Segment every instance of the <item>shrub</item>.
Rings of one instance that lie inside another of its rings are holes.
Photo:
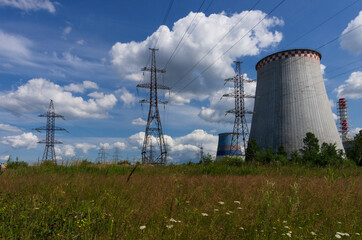
[[[16,157],[16,161],[12,161],[11,158],[11,156],[9,156],[7,163],[7,164],[6,168],[9,169],[13,169],[24,168],[28,167],[28,163],[24,161],[19,161],[18,157]]]

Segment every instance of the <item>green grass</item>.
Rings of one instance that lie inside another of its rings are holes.
[[[204,165],[187,164],[162,167],[138,167],[127,184],[127,178],[133,167],[126,167],[113,165],[103,166],[92,165],[80,166],[45,166],[8,169],[0,174],[0,238],[5,239],[196,239],[291,239],[286,235],[290,230],[292,239],[336,239],[336,232],[348,233],[352,236],[341,236],[342,239],[362,239],[356,233],[362,234],[362,188],[361,169],[353,166],[328,167],[324,168],[293,165],[288,166],[243,164],[239,166],[230,166],[223,164],[214,164]],[[141,230],[141,226],[147,227]]]

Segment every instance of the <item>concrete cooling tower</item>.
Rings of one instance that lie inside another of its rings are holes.
[[[266,57],[259,61],[256,66],[257,74],[257,80],[256,95],[250,135],[250,139],[255,139],[260,147],[266,149],[271,147],[276,151],[281,144],[289,154],[294,150],[300,150],[303,146],[303,139],[308,131],[315,134],[318,139],[320,144],[324,142],[331,143],[336,143],[337,149],[343,149],[341,141],[332,113],[321,72],[320,65],[321,54],[317,51],[306,49],[297,49],[278,52]]]

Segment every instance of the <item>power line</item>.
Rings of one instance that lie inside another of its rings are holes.
[[[336,71],[347,66],[351,66],[350,65],[355,63],[361,61],[362,59],[358,59],[358,60],[353,61],[341,66],[337,68],[332,69],[334,70],[329,70],[324,73],[331,73]]]
[[[224,36],[210,49],[209,50],[203,57],[199,59],[199,61],[190,68],[181,78],[177,80],[173,86],[171,88],[175,87],[179,81],[180,81],[183,79],[193,70],[212,52],[219,44],[220,42],[224,40],[226,36],[228,36],[233,29],[242,22],[242,20],[246,18],[251,11],[256,7],[261,0],[258,0],[248,11],[236,24],[234,24]]]
[[[211,64],[203,70],[200,74],[200,75],[204,73],[209,69],[222,57],[234,47],[246,36],[253,30],[266,18],[278,8],[285,2],[285,0],[281,0],[276,6],[257,23],[245,34],[230,47],[221,55]],[[198,76],[194,78],[188,83],[180,90],[174,92],[179,92],[184,90],[187,87],[194,81],[198,78],[200,77]]]
[[[352,32],[358,28],[362,26],[362,24],[361,24],[356,27],[348,31],[333,39],[323,44],[319,47],[314,50],[316,50],[320,49],[333,42],[337,40],[343,36],[344,36]]]
[[[182,36],[176,47],[172,53],[168,61],[167,61],[165,66],[164,69],[166,69],[168,65],[171,61],[175,53],[179,47],[184,38],[186,34],[190,28],[194,21],[201,9],[206,0],[203,0],[197,11],[197,12],[191,22],[188,26],[186,30]]]
[[[298,37],[291,42],[287,45],[284,47],[286,48],[293,44],[294,43],[298,41],[310,33],[314,31],[332,19],[350,7],[359,1],[361,0],[357,0],[352,3],[348,5],[333,15],[323,21],[319,24],[303,34]],[[280,48],[281,50],[281,47]]]

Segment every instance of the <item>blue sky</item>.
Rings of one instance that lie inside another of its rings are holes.
[[[321,62],[327,91],[333,112],[337,113],[334,104],[340,96],[348,98],[351,136],[362,127],[362,26],[362,1],[350,0],[341,1],[333,0],[300,1],[294,0],[258,0],[251,1],[223,0],[187,1],[173,0],[166,23],[162,26],[170,1],[165,0],[149,1],[112,1],[0,0],[0,159],[6,159],[8,155],[32,162],[42,155],[44,146],[35,142],[45,137],[44,133],[37,133],[31,129],[45,125],[45,119],[36,116],[46,110],[51,97],[54,101],[55,109],[68,119],[57,121],[57,125],[68,129],[70,133],[57,133],[55,137],[65,143],[56,147],[58,156],[64,159],[85,158],[95,161],[100,145],[106,149],[110,159],[115,148],[119,148],[123,159],[139,159],[148,108],[139,104],[138,100],[148,96],[143,89],[136,90],[137,84],[149,78],[139,70],[147,64],[150,54],[148,48],[157,45],[157,67],[164,68],[183,35],[180,46],[167,66],[165,74],[158,80],[172,87],[172,91],[158,94],[170,102],[166,107],[160,106],[160,112],[171,161],[179,162],[197,159],[199,146],[203,145],[206,152],[215,155],[218,133],[232,131],[233,115],[224,116],[224,112],[233,107],[232,99],[219,99],[225,93],[231,91],[230,86],[224,86],[223,79],[233,76],[233,60],[243,60],[242,70],[251,80],[256,78],[255,64],[264,57],[278,51],[297,48],[309,48],[318,50],[322,55]],[[246,87],[249,93],[255,92],[255,83]],[[247,106],[251,111],[254,103],[248,100]],[[269,16],[265,15],[281,3]]]

